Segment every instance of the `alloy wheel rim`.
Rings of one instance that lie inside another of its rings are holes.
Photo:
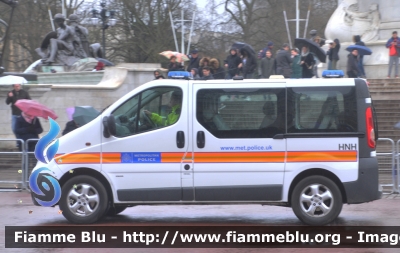
[[[303,189],[300,195],[300,205],[303,212],[307,215],[311,217],[322,217],[327,215],[331,211],[334,204],[334,199],[331,190],[327,187],[321,184],[311,184]]]
[[[89,216],[95,212],[99,206],[100,200],[99,194],[97,190],[92,186],[83,182],[82,184],[77,184],[69,191],[68,196],[68,207],[71,212],[75,215],[80,217],[84,217]]]

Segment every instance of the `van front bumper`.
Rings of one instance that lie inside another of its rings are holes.
[[[357,181],[343,183],[347,199],[347,204],[355,204],[368,202],[380,199],[382,196],[382,192],[379,185],[379,179],[378,162],[376,158],[359,158],[359,173]]]

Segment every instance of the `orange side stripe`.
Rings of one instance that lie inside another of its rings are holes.
[[[120,163],[121,161],[121,153],[102,153],[102,162],[105,163]]]
[[[182,160],[185,153],[161,153],[161,163],[180,163]]]
[[[56,163],[60,164],[87,163],[100,163],[100,153],[79,153],[75,154],[70,154],[56,155],[54,159],[55,159]]]
[[[288,162],[352,162],[357,161],[357,151],[315,151],[313,152],[288,152],[287,161]]]
[[[285,162],[285,152],[196,152],[194,155],[194,163],[201,163],[259,163],[263,162],[276,163],[281,163]],[[301,151],[297,152],[287,152],[286,162],[353,162],[357,161],[357,151],[318,151],[306,152]],[[102,153],[101,157],[99,153],[73,153],[71,154],[59,154],[54,157],[56,163],[61,164],[97,163],[121,163],[121,153]],[[191,152],[184,157],[185,153],[177,152],[175,153],[161,153],[161,163],[171,163],[192,162],[193,158]]]
[[[226,163],[243,162],[241,163],[248,162],[274,162],[279,163],[284,161],[285,152],[232,152],[210,153],[207,152],[203,153],[195,153],[194,162],[201,163]]]

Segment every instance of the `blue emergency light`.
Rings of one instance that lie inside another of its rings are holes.
[[[168,72],[168,78],[173,79],[191,79],[192,77],[191,73],[186,71],[172,71]]]
[[[344,76],[344,72],[341,70],[324,70],[322,74],[322,77],[327,78],[343,78]]]

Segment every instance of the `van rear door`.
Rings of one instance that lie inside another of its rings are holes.
[[[193,135],[194,177],[195,201],[281,201],[282,195],[285,151],[286,153],[286,141],[282,139],[272,139],[276,134],[283,134],[285,125],[285,115],[286,95],[284,83],[269,83],[268,86],[261,84],[247,83],[218,85],[209,82],[205,83],[196,83],[193,87]]]

